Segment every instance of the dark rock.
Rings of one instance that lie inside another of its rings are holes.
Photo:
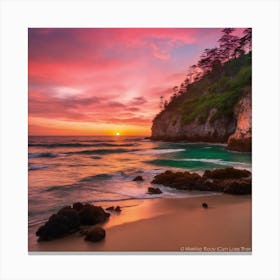
[[[163,173],[156,175],[151,183],[159,184],[182,190],[194,190],[203,191],[224,192],[234,194],[251,194],[251,172],[247,170],[241,170],[230,167],[226,168],[209,171],[210,170],[205,171],[203,177],[196,173],[184,172],[177,172],[167,171]],[[150,194],[154,191],[151,191],[148,190]]]
[[[196,188],[196,190],[203,191],[221,192],[223,192],[225,184],[224,185],[224,180],[217,180],[207,179],[203,181],[202,181],[201,185]]]
[[[69,227],[72,229],[75,229],[79,227],[80,225],[80,220],[77,211],[76,211],[69,206],[70,207],[65,207],[59,210],[57,214],[57,215],[61,215],[67,218]]]
[[[88,230],[85,230],[83,229],[78,232],[82,235],[86,235],[88,232]]]
[[[252,139],[251,137],[238,139],[231,137],[228,140],[227,144],[227,148],[228,150],[232,150],[242,152],[251,152],[252,150]]]
[[[237,180],[233,180],[226,183],[224,188],[224,192],[227,193],[234,194],[238,195],[251,194],[252,190],[251,181],[251,179],[241,179]]]
[[[77,211],[80,211],[83,207],[85,205],[81,204],[83,203],[77,202],[73,204],[72,208]]]
[[[228,167],[226,168],[221,169],[217,169],[210,171],[211,170],[206,170],[203,175],[203,178],[212,179],[237,179],[251,176],[251,172],[247,170],[243,169],[243,170],[232,168],[234,167]]]
[[[112,206],[107,208],[104,210],[110,211],[121,212],[121,210],[120,206],[115,206],[117,207]]]
[[[89,204],[85,204],[82,209],[78,212],[80,219],[81,224],[86,225],[94,225],[100,223],[102,223],[106,221],[110,215],[110,214],[105,212],[102,207],[94,206]]]
[[[202,203],[202,207],[206,209],[207,207],[208,209],[208,204],[206,203]]]
[[[135,181],[143,181],[144,180],[142,176],[137,176],[132,180]]]
[[[64,236],[67,234],[74,232],[78,230],[80,225],[80,220],[77,212],[70,207],[64,207],[56,214],[52,215],[49,219],[45,224],[46,225],[41,226],[35,234],[39,237],[39,241],[50,240]]]
[[[169,170],[168,170],[163,173],[159,174],[155,176],[152,182],[154,184],[158,184],[167,185],[167,186],[173,183],[177,176],[179,176],[179,174],[177,173],[175,173]],[[179,173],[182,174],[182,172]]]
[[[187,171],[185,172],[178,172],[166,171],[166,172],[159,174],[155,176],[152,182],[154,184],[161,184],[167,186],[173,187],[179,189],[189,189],[187,190],[195,189],[199,186],[201,185],[201,177],[199,174],[195,173],[191,173]]]
[[[101,227],[98,226],[91,230],[86,234],[85,239],[87,241],[96,242],[100,241],[105,238],[106,234],[105,230]]]
[[[50,240],[57,238],[62,237],[68,234],[78,231],[81,225],[94,225],[98,223],[103,223],[109,218],[110,214],[105,212],[102,207],[99,207],[88,204],[83,204],[79,202],[73,204],[73,208],[70,206],[66,206],[60,209],[57,213],[52,215],[46,223],[37,230],[36,234],[39,238],[39,241]],[[80,233],[84,235],[88,232],[81,229]]]
[[[163,192],[158,188],[149,187],[148,190],[148,194],[160,194]]]

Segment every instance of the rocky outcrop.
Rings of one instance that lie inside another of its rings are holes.
[[[148,194],[160,194],[163,192],[158,188],[149,187],[148,190]]]
[[[50,240],[61,237],[74,232],[78,230],[80,225],[80,220],[78,214],[75,210],[70,207],[64,207],[57,213],[52,215],[46,223],[37,230],[36,234],[39,238],[39,241],[45,241]]]
[[[102,207],[94,206],[89,204],[85,204],[78,212],[81,224],[86,225],[94,225],[100,223],[102,223],[106,221],[110,215],[104,211]]]
[[[102,207],[95,206],[90,204],[83,204],[78,202],[73,204],[73,206],[66,206],[60,209],[57,213],[52,215],[44,225],[37,230],[36,234],[39,238],[39,241],[45,241],[54,239],[59,238],[79,230],[81,225],[94,225],[105,222],[109,218],[110,214],[105,212]]]
[[[112,212],[114,211],[115,212],[121,212],[122,211],[120,206],[115,206],[117,207],[111,206],[109,208],[108,206],[105,210]]]
[[[236,119],[228,117],[223,117],[213,120],[213,117],[216,112],[215,108],[210,110],[205,122],[204,123],[197,117],[193,122],[189,123],[184,123],[182,119],[181,113],[176,111],[165,111],[160,114],[154,121],[152,127],[152,134],[151,138],[154,140],[168,140],[166,141],[182,140],[192,142],[226,142],[229,136],[235,131],[236,125]]]
[[[90,231],[87,232],[85,237],[85,241],[98,242],[104,239],[106,235],[106,234],[105,230],[102,227],[98,226],[96,227]]]
[[[186,189],[190,190],[193,189],[197,189],[201,185],[202,179],[200,175],[196,173],[191,173],[187,171],[183,172],[174,172],[167,170],[166,172],[159,174],[155,176],[152,182],[154,184],[160,184],[172,187],[178,189]]]
[[[238,179],[251,176],[251,172],[245,169],[242,170],[231,167],[226,167],[228,168],[210,170],[206,170],[203,175],[203,178],[208,179]]]
[[[212,69],[212,71],[204,73],[201,77],[182,87],[169,98],[161,97],[161,106],[162,110],[153,119],[151,140],[175,141],[196,142],[214,142],[227,144],[228,149],[243,152],[251,152],[252,104],[251,100],[252,70],[252,53],[249,52],[229,60],[218,67],[220,69]]]
[[[137,176],[132,180],[135,181],[143,181],[144,180],[142,176]]]
[[[231,168],[217,169],[212,171],[206,170],[202,176],[196,173],[191,173],[187,171],[183,172],[177,172],[167,171],[163,173],[159,174],[155,176],[152,182],[154,184],[159,184],[174,188],[181,190],[192,190],[205,191],[222,192],[241,195],[242,194],[251,194],[251,173],[247,170],[241,170],[230,167]]]
[[[234,108],[234,116],[221,116],[218,118],[213,118],[216,112],[215,107],[210,110],[205,122],[201,122],[198,116],[192,123],[184,123],[182,120],[182,116],[181,112],[173,111],[163,111],[154,121],[152,127],[152,134],[151,139],[156,140],[175,141],[198,142],[206,142],[227,143],[227,149],[242,152],[251,152],[252,130],[252,113],[251,90],[248,90],[246,94],[244,94]]]
[[[243,152],[251,152],[252,132],[252,102],[251,91],[248,92],[248,93],[243,96],[235,108],[235,116],[237,120],[237,123],[235,131],[229,138],[227,142],[227,147],[229,150],[233,150]]]

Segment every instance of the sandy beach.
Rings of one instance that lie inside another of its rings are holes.
[[[182,252],[235,252],[246,253],[251,252],[252,243],[251,236],[251,195],[238,196],[223,194],[204,196],[189,198],[167,198],[125,201],[118,203],[122,208],[121,214],[112,214],[108,222],[102,225],[106,231],[106,236],[105,240],[97,243],[93,243],[84,241],[84,237],[78,232],[66,237],[51,241],[43,242],[37,242],[35,233],[39,225],[29,228],[29,252],[83,252],[87,251],[96,252]],[[205,209],[201,207],[201,202],[208,202],[209,209]],[[99,203],[103,207],[113,206],[113,203]]]

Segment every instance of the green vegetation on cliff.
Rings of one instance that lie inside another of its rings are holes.
[[[251,63],[252,57],[251,48],[252,28],[246,28],[243,32],[242,37],[235,36],[233,28],[223,28],[221,37],[218,41],[220,46],[209,49],[205,49],[196,64],[189,67],[184,80],[179,87],[177,86],[173,87],[173,91],[169,102],[161,95],[160,100],[161,112],[157,115],[153,121],[151,138],[156,140],[199,142],[213,142],[228,143],[228,149],[247,152],[251,151],[252,108],[251,101],[251,74],[252,68]]]
[[[251,52],[246,54],[242,54],[238,57],[225,62],[223,65],[219,64],[211,71],[203,76],[201,79],[188,85],[185,92],[183,92],[175,97],[167,104],[165,106],[164,110],[158,114],[154,121],[160,117],[165,112],[169,112],[176,116],[180,115],[183,123],[188,124],[198,119],[200,123],[204,123],[208,117],[211,110],[216,109],[211,115],[210,123],[221,117],[233,117],[235,106],[243,94],[251,90]],[[176,123],[175,117],[173,122]]]

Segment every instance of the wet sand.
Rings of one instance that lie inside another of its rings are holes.
[[[117,204],[123,207],[121,214],[112,214],[108,222],[102,226],[106,229],[106,239],[98,243],[93,243],[84,241],[84,237],[78,232],[63,238],[46,242],[36,242],[35,232],[38,226],[30,228],[29,245],[29,252],[83,252],[87,251],[96,252],[202,252],[235,252],[246,253],[251,252],[252,243],[251,232],[251,225],[252,221],[251,212],[251,196],[238,196],[223,194],[218,195],[204,196],[189,198],[168,198],[124,201]],[[209,208],[205,209],[200,206],[204,202],[208,203]],[[102,204],[98,204],[104,207],[112,206],[112,203]]]

